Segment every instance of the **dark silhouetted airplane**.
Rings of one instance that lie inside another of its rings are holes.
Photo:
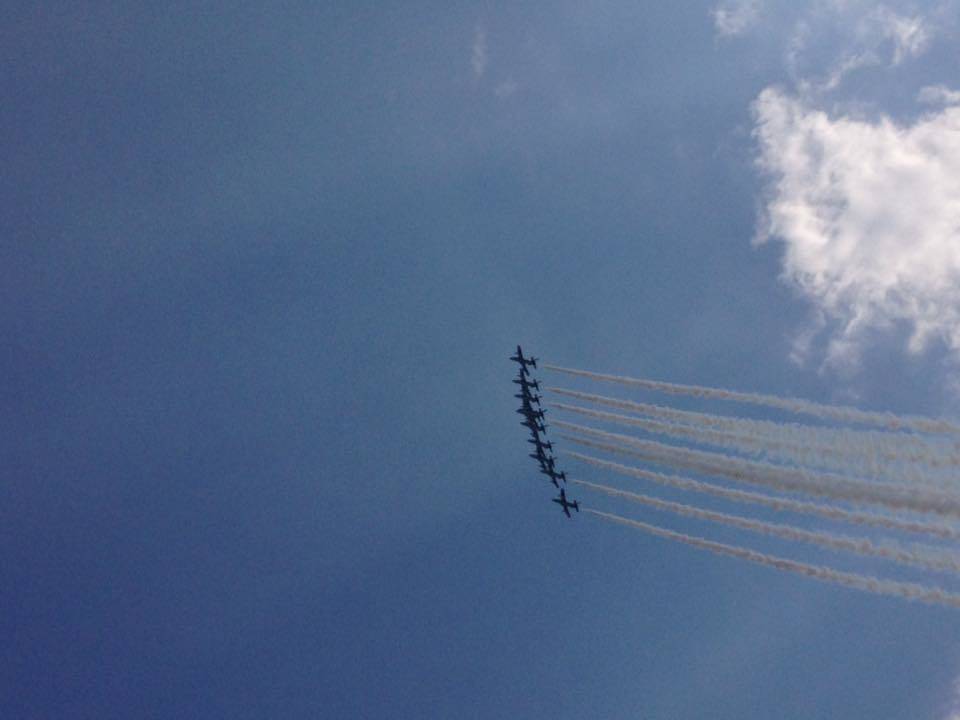
[[[526,418],[520,423],[529,429],[533,432],[536,437],[537,432],[546,433],[546,428],[545,424],[541,423],[537,423],[534,419],[530,418]]]
[[[516,412],[523,415],[529,419],[536,419],[542,422],[545,420],[545,414],[546,410],[534,410],[531,406],[527,405],[516,410]]]
[[[549,450],[553,449],[552,443],[548,441],[544,441],[537,437],[526,442],[537,445],[538,451],[540,451],[545,448]]]
[[[555,467],[555,460],[552,456],[548,456],[542,453],[532,454],[529,455],[538,461],[542,470],[554,471]]]
[[[556,472],[552,467],[548,469],[541,467],[540,472],[548,476],[553,484],[558,488],[561,488],[557,480],[562,480],[565,484],[566,480],[565,472]]]
[[[573,508],[579,513],[579,506],[578,501],[568,501],[566,497],[564,488],[560,488],[560,497],[552,499],[553,502],[561,505],[564,512],[568,518],[572,517],[569,511],[569,508]]]
[[[520,371],[521,375],[528,374],[528,366],[536,367],[536,358],[532,357],[526,358],[523,355],[520,345],[518,345],[516,355],[510,357],[509,359],[520,364]]]
[[[518,377],[512,380],[513,383],[521,385],[521,389],[525,392],[529,392],[529,388],[534,388],[539,392],[540,388],[538,381],[534,380],[529,380],[521,374]]]
[[[545,469],[553,469],[555,461],[553,457],[546,454],[542,448],[538,448],[536,452],[528,454],[530,457],[538,461],[541,467]]]
[[[532,418],[525,417],[520,423],[522,425],[528,428],[535,434],[547,431],[547,426],[542,423],[539,423]]]

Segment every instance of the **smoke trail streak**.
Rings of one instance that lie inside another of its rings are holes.
[[[723,431],[703,427],[629,416],[581,407],[554,401],[551,406],[558,409],[621,425],[639,427],[651,433],[690,440],[756,456],[760,455],[810,467],[839,470],[854,474],[863,474],[904,485],[904,481],[932,483],[932,479],[924,478],[917,467],[867,464],[864,460],[830,447],[819,447],[814,444],[805,446],[800,444],[767,436]],[[896,460],[896,453],[876,453],[887,460]]]
[[[669,487],[712,495],[737,502],[764,506],[780,512],[786,511],[818,516],[833,520],[859,525],[879,527],[889,530],[929,535],[947,540],[960,540],[960,529],[942,523],[891,517],[788,498],[777,497],[754,492],[729,488],[673,475],[667,475],[602,459],[572,451],[563,451],[566,455],[601,469],[612,471],[624,476],[647,480]],[[587,446],[603,450],[610,446],[583,439],[568,438]]]
[[[650,433],[689,440],[746,453],[771,455],[801,464],[811,464],[823,455],[804,448],[767,438],[761,438],[688,425],[634,417],[556,402],[551,404],[553,408],[621,425],[638,427]]]
[[[741,516],[718,512],[580,480],[570,480],[570,482],[611,496],[627,500],[659,510],[787,540],[817,545],[829,549],[885,559],[897,563],[919,567],[929,570],[960,572],[960,559],[932,548],[915,546],[908,549],[892,541],[879,545],[868,539],[807,530],[793,526],[761,521]]]
[[[937,587],[882,579],[836,570],[832,568],[812,565],[762,553],[738,546],[729,545],[669,530],[661,527],[585,507],[583,511],[605,520],[637,529],[662,538],[671,540],[721,555],[733,557],[780,570],[797,574],[822,581],[868,592],[947,606],[960,609],[960,596]]]
[[[698,386],[684,385],[591,372],[542,363],[544,369],[596,380],[621,384],[669,394],[711,399],[718,399],[765,406],[840,422],[857,423],[883,427],[893,430],[908,428],[921,432],[960,435],[960,427],[944,420],[906,415],[899,416],[888,412],[871,412],[849,407],[822,404],[800,399]]]
[[[960,517],[960,498],[931,491],[922,493],[888,485],[878,485],[828,473],[819,473],[735,458],[633,438],[561,421],[555,421],[555,425],[586,435],[601,438],[619,444],[608,446],[609,451],[641,457],[647,461],[726,477],[736,481],[836,499],[881,504],[894,509],[904,509]],[[575,443],[579,439],[570,437]]]
[[[807,425],[714,415],[637,402],[554,387],[544,389],[556,394],[667,421],[760,438],[775,438],[799,447],[810,448],[815,456],[822,448],[839,456],[859,455],[874,462],[878,458],[894,461],[919,461],[932,467],[953,468],[960,466],[960,456],[957,444],[911,434],[881,431],[815,427]]]

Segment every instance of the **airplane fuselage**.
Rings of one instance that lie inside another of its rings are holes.
[[[545,419],[545,410],[534,410],[529,407],[523,407],[516,410],[517,414],[522,414],[529,418],[537,419],[541,421]]]
[[[560,496],[551,500],[558,504],[560,504],[567,517],[572,517],[569,511],[570,508],[574,508],[579,513],[579,505],[578,501],[568,501],[566,497],[564,488],[560,488]]]
[[[518,377],[512,380],[513,383],[521,385],[522,390],[526,391],[531,387],[539,391],[539,382],[535,380],[529,380],[521,373]]]
[[[559,479],[560,480],[566,481],[565,472],[558,472],[553,468],[547,468],[541,467],[540,472],[550,477],[555,480]]]
[[[521,348],[518,344],[516,354],[510,357],[509,359],[520,364],[522,370],[525,371],[528,365],[536,368],[536,358],[533,357],[525,358]]]
[[[546,429],[545,425],[535,422],[529,419],[522,420],[520,424],[530,429],[535,435],[538,433],[545,433]]]

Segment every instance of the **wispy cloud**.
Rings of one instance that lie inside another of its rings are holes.
[[[781,18],[779,22],[764,22],[764,30],[782,34],[785,66],[800,88],[827,91],[835,90],[847,75],[861,68],[882,65],[895,66],[926,51],[945,11],[943,3],[919,11],[912,5],[896,0],[880,3],[857,0],[799,0],[791,5],[792,12],[784,12],[784,7],[769,6],[762,0],[720,0],[711,13],[717,35],[726,38],[744,36],[757,29],[762,19]]]
[[[471,57],[471,64],[475,77],[480,78],[484,76],[488,63],[488,57],[486,33],[483,27],[478,25],[475,29],[474,34]]]
[[[953,90],[941,85],[923,87],[919,92],[917,98],[919,102],[934,105],[960,105],[960,91]]]
[[[927,21],[919,15],[908,16],[899,14],[885,7],[880,6],[870,17],[866,34],[871,38],[870,42],[875,42],[874,38],[891,41],[893,46],[893,55],[892,60],[894,65],[898,64],[906,58],[919,56],[927,48],[930,38],[930,32]]]
[[[761,0],[723,0],[712,12],[715,28],[718,35],[722,37],[735,37],[744,34],[755,26],[760,16],[761,8]]]
[[[946,704],[945,713],[942,720],[960,720],[960,674],[953,681],[949,699]]]
[[[828,349],[827,362],[841,365],[855,362],[869,332],[887,329],[905,321],[912,329],[907,349],[920,354],[932,340],[942,340],[960,362],[960,107],[951,105],[904,127],[882,117],[875,122],[848,117],[833,117],[782,91],[767,88],[754,103],[760,164],[768,175],[768,198],[759,240],[776,237],[786,245],[783,278],[798,288],[837,329]],[[950,91],[927,90],[942,102],[956,100]]]
[[[885,5],[879,5],[867,12],[860,3],[834,1],[817,7],[799,21],[788,44],[787,65],[801,87],[823,91],[834,91],[848,75],[860,68],[883,65],[896,66],[908,59],[918,57],[928,48],[933,34],[929,20],[921,14],[902,14]],[[826,70],[814,70],[823,63],[822,58],[827,58]],[[832,38],[824,48],[823,37]]]

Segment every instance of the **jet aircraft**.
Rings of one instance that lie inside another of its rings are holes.
[[[551,450],[553,449],[552,443],[549,441],[544,441],[539,439],[541,438],[537,437],[526,442],[537,445],[538,451],[544,448]]]
[[[545,468],[541,467],[540,472],[543,474],[547,475],[556,487],[561,488],[557,480],[561,480],[565,483],[566,481],[565,472],[557,472],[551,467],[549,470]]]
[[[554,471],[555,467],[555,460],[552,456],[548,456],[541,454],[530,454],[531,457],[538,460],[541,470]]]
[[[510,357],[509,359],[516,362],[520,365],[520,370],[521,376],[529,373],[528,366],[537,367],[535,357],[524,358],[520,345],[518,345],[516,355]]]
[[[556,477],[547,473],[541,468],[540,472],[548,475],[549,478],[552,483],[558,490],[562,487],[560,485],[557,481]]]
[[[560,490],[560,497],[553,500],[561,505],[565,514],[571,518],[570,507],[580,512],[578,501],[568,501],[561,482],[566,483],[565,473],[556,471],[555,460],[552,454],[553,444],[541,437],[541,433],[546,433],[545,412],[543,408],[539,382],[532,378],[529,367],[537,368],[536,358],[524,356],[521,348],[518,344],[516,354],[509,359],[520,364],[519,372],[512,382],[520,386],[520,392],[513,396],[521,400],[521,407],[515,411],[523,416],[521,424],[530,430],[532,438],[527,441],[535,447],[535,452],[530,453],[530,457],[538,461],[540,473],[546,475],[556,488]]]
[[[522,374],[521,373],[518,377],[512,380],[513,383],[521,385],[521,389],[527,393],[531,387],[539,391],[540,387],[538,381],[529,379]]]
[[[542,423],[545,419],[545,410],[535,410],[530,406],[526,406],[516,410],[516,412],[523,415],[528,418],[540,420]]]
[[[526,418],[520,423],[531,430],[535,434],[539,432],[544,433],[546,432],[546,428],[545,424],[541,423],[537,423],[534,419],[530,418]]]
[[[540,448],[534,453],[530,453],[529,457],[537,460],[542,468],[548,468],[553,469],[555,461],[553,457],[546,455],[542,448]]]
[[[561,505],[564,512],[568,518],[572,517],[569,511],[569,508],[573,508],[579,513],[579,506],[578,501],[568,501],[566,497],[564,488],[560,488],[560,496],[551,500],[554,502]]]
[[[539,409],[540,405],[540,395],[532,396],[526,393],[522,393],[516,396],[521,399],[521,407],[533,409],[535,403]]]

